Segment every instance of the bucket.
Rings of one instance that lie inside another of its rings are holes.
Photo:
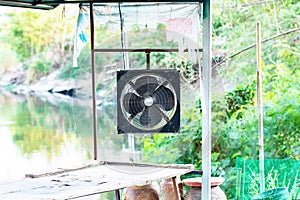
[[[283,188],[278,188],[265,191],[256,195],[251,199],[253,200],[289,200],[290,195],[289,194],[288,189],[285,187],[281,187]]]

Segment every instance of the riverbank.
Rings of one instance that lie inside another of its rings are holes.
[[[78,96],[88,96],[89,90],[91,83],[87,80],[82,79],[78,80],[72,78],[68,79],[59,79],[59,70],[54,71],[47,76],[42,77],[42,78],[35,82],[29,82],[27,78],[28,76],[28,71],[23,69],[21,67],[14,69],[5,73],[1,75],[0,82],[0,86],[8,89],[16,93],[40,92],[44,92],[57,93],[63,94],[71,96],[75,96],[75,94]]]

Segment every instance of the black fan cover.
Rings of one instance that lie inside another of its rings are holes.
[[[171,69],[161,69],[157,70],[123,70],[117,72],[117,94],[118,116],[118,133],[165,133],[169,132],[174,133],[178,132],[180,127],[180,77],[178,71]]]

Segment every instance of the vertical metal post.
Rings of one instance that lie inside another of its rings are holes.
[[[257,54],[257,96],[258,116],[258,127],[259,147],[259,162],[260,168],[259,166],[260,172],[260,192],[262,192],[265,190],[264,169],[264,144],[263,123],[263,105],[262,84],[262,79],[261,58],[261,32],[260,23],[258,22],[256,26],[257,29],[256,34],[256,40],[257,46],[256,44]]]
[[[124,17],[122,13],[121,4],[120,0],[118,4],[119,12],[120,21],[121,37],[121,41],[122,49],[126,49],[128,45],[128,40],[127,42],[126,35],[124,29]],[[124,70],[126,69],[127,71],[129,68],[129,59],[128,52],[123,51],[122,54],[123,58]]]
[[[116,200],[120,200],[120,190],[118,189],[116,190],[115,191],[115,198]]]
[[[212,27],[211,0],[204,0],[203,3],[203,66],[201,80],[201,93],[202,115],[202,168],[203,172],[202,183],[202,200],[207,200],[211,199],[211,139],[211,79],[212,75],[211,68],[212,59],[211,58],[211,40]]]
[[[146,50],[145,54],[146,52],[146,69],[149,70],[150,70],[150,52],[149,51],[147,52]]]
[[[93,105],[93,134],[94,142],[93,140],[94,146],[94,160],[97,160],[97,120],[96,101],[96,78],[95,61],[94,42],[94,16],[93,7],[93,3],[90,3],[90,23],[91,41],[91,56],[92,74],[92,87]]]

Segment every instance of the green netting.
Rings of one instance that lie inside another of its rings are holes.
[[[264,161],[265,171],[265,189],[268,190],[277,188],[284,187],[288,188],[290,199],[300,199],[300,160],[294,160],[272,159],[267,159]],[[259,160],[245,160],[237,157],[236,164],[237,179],[236,182],[236,199],[250,200],[255,195],[259,193],[260,186],[259,165]]]

